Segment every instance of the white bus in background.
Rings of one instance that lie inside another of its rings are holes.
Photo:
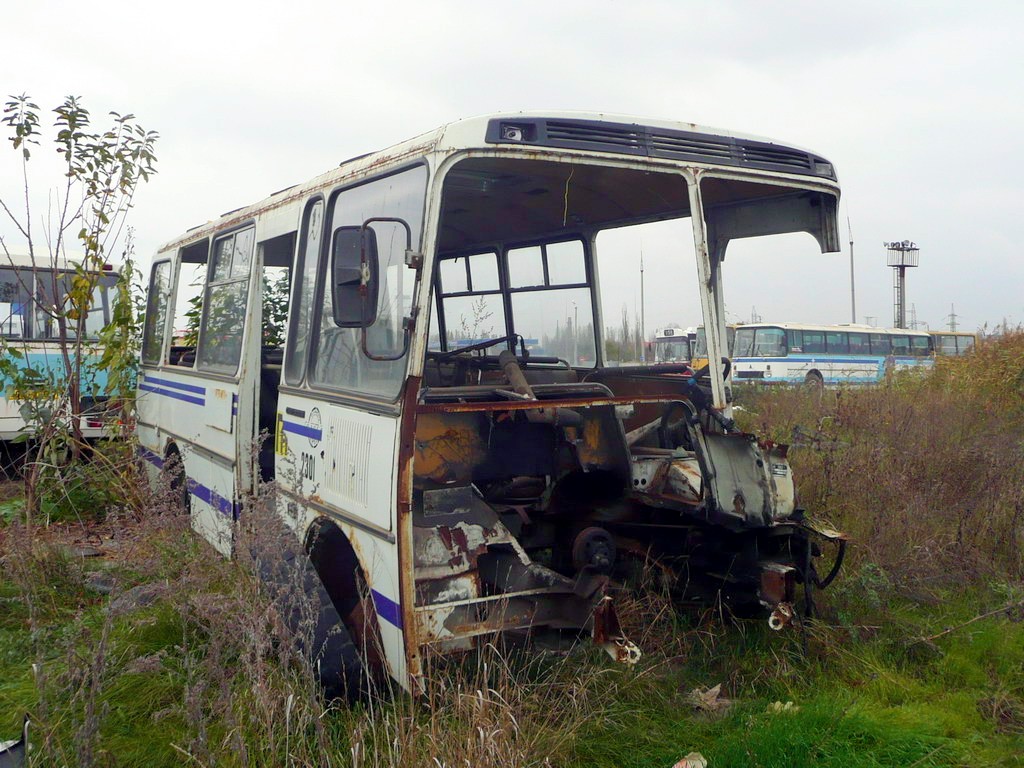
[[[694,370],[699,370],[708,365],[708,351],[707,338],[704,326],[702,325],[696,328],[694,334],[694,339],[692,344],[693,352],[691,360],[691,364]],[[731,358],[736,332],[736,325],[729,323],[726,327],[726,350],[725,355]]]
[[[64,302],[75,268],[74,262],[66,259],[51,260],[48,255],[37,254],[35,261],[27,252],[6,254],[0,251],[0,333],[6,346],[19,352],[22,356],[13,358],[20,369],[29,368],[58,382],[65,376],[66,368],[57,326],[50,309]],[[103,351],[96,342],[100,332],[110,320],[110,293],[118,278],[112,267],[105,264],[102,275],[96,275],[96,285],[85,327],[87,336],[83,343],[82,420],[82,433],[87,438],[98,438],[104,435],[107,373],[97,366]],[[23,433],[26,423],[21,412],[21,402],[9,397],[12,381],[0,381],[0,442],[12,441]],[[74,343],[74,335],[70,330],[69,342]]]
[[[692,354],[692,350],[690,329],[673,327],[656,330],[653,343],[654,363],[678,363],[689,364]]]
[[[932,339],[933,351],[936,356],[962,356],[974,350],[977,344],[977,334],[969,332],[943,331],[928,331]]]
[[[771,383],[831,385],[873,383],[881,381],[888,370],[931,366],[933,364],[931,338],[928,332],[877,328],[865,325],[815,325],[786,323],[772,324],[744,324],[737,327],[732,357],[734,382],[749,381]]]
[[[220,552],[231,553],[246,497],[273,479],[277,511],[305,548],[330,626],[310,647],[325,685],[340,693],[330,675],[359,668],[390,676],[408,690],[420,689],[426,654],[467,650],[498,633],[570,643],[587,634],[618,659],[636,659],[637,649],[621,635],[607,585],[650,557],[679,576],[672,587],[681,599],[706,599],[730,611],[768,615],[777,629],[792,619],[797,585],[815,581],[813,530],[797,506],[784,448],[765,447],[738,430],[731,418],[723,366],[711,366],[705,379],[684,375],[673,365],[610,366],[605,359],[600,268],[622,255],[610,250],[600,261],[601,232],[675,219],[690,224],[679,249],[679,268],[693,247],[705,323],[723,330],[711,336],[713,358],[725,355],[721,262],[733,238],[809,232],[823,252],[837,252],[838,184],[832,164],[807,150],[680,123],[570,113],[481,117],[452,123],[386,150],[367,155],[181,234],[158,251],[150,273],[137,407],[140,450],[155,472],[171,472],[195,526]],[[291,274],[288,333],[283,347],[264,345],[263,274],[272,267]],[[188,270],[201,274],[202,316],[195,348],[171,344]],[[274,436],[252,451],[261,432]]]

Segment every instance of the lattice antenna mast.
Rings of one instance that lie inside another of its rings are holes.
[[[906,268],[919,266],[919,249],[916,244],[908,240],[888,242],[883,244],[887,249],[887,264],[894,269],[894,327],[903,329],[907,328],[906,307]]]
[[[947,316],[949,320],[949,330],[952,332],[956,332],[958,327],[957,318],[959,317],[955,312],[955,305],[951,303],[951,313]]]

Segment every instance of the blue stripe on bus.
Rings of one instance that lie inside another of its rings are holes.
[[[187,478],[187,486],[190,493],[216,509],[223,515],[237,518],[237,505],[220,495],[215,491],[197,482],[191,478]],[[399,629],[403,628],[401,609],[399,604],[376,590],[371,589],[371,593],[378,616]],[[164,460],[156,453],[140,446],[138,450],[139,455],[159,469],[164,466]]]
[[[206,396],[206,388],[200,386],[182,383],[147,375],[144,379],[145,382],[193,393]]]
[[[173,398],[201,406],[205,406],[205,400],[194,396],[149,385],[144,382],[139,384],[139,389],[155,394]]]
[[[188,492],[192,495],[208,504],[221,514],[227,517],[237,518],[237,505],[232,501],[222,496],[214,490],[186,476],[186,484]],[[165,461],[157,454],[145,448],[140,446],[138,453],[144,459],[159,469],[163,468]]]
[[[158,469],[162,469],[164,465],[164,459],[157,454],[139,445],[138,452],[140,457],[152,464]]]
[[[400,605],[378,591],[371,589],[371,593],[378,616],[399,629],[403,629]]]
[[[187,478],[187,484],[189,492],[212,507],[222,515],[230,517],[234,517],[234,504],[228,499],[220,495],[213,489],[199,483],[191,478]]]
[[[289,432],[317,440],[322,439],[322,430],[314,428],[298,423],[287,421],[283,421],[283,430]]]

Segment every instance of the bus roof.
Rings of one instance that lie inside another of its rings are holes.
[[[604,153],[708,165],[724,166],[774,177],[798,175],[811,178],[839,191],[832,164],[821,156],[795,145],[782,145],[767,138],[709,128],[692,123],[646,119],[613,114],[577,112],[523,112],[486,115],[455,121],[387,148],[344,161],[339,166],[304,183],[279,190],[263,200],[222,214],[219,218],[194,227],[160,247],[159,252],[173,250],[276,209],[303,202],[316,191],[367,178],[384,169],[396,167],[436,151],[450,153],[473,149],[494,151],[524,149],[579,153],[589,156]]]
[[[48,249],[40,248],[35,250],[35,257],[26,251],[10,251],[6,253],[0,250],[0,268],[7,267],[12,267],[16,269],[30,268],[71,270],[82,261],[83,257],[82,253],[75,253],[60,255],[52,255]],[[113,267],[109,267],[103,271],[115,271]]]
[[[833,331],[846,331],[883,334],[914,335],[929,335],[929,332],[916,330],[892,328],[882,328],[861,324],[836,324],[832,325],[824,324],[820,325],[814,324],[790,323],[763,323],[746,323],[738,325],[736,329],[761,328],[780,328],[786,330],[810,330]]]
[[[669,327],[669,328],[656,329],[655,334],[656,338],[687,338],[687,330],[680,327]]]

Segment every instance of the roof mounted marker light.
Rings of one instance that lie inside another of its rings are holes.
[[[528,123],[514,123],[502,122],[500,125],[500,140],[504,142],[533,142],[536,138],[536,126]]]
[[[501,136],[504,141],[522,141],[524,137],[524,132],[521,126],[503,124],[501,128]]]
[[[814,161],[813,168],[815,175],[827,177],[831,178],[835,178],[835,174],[833,166],[831,163],[818,161]]]

